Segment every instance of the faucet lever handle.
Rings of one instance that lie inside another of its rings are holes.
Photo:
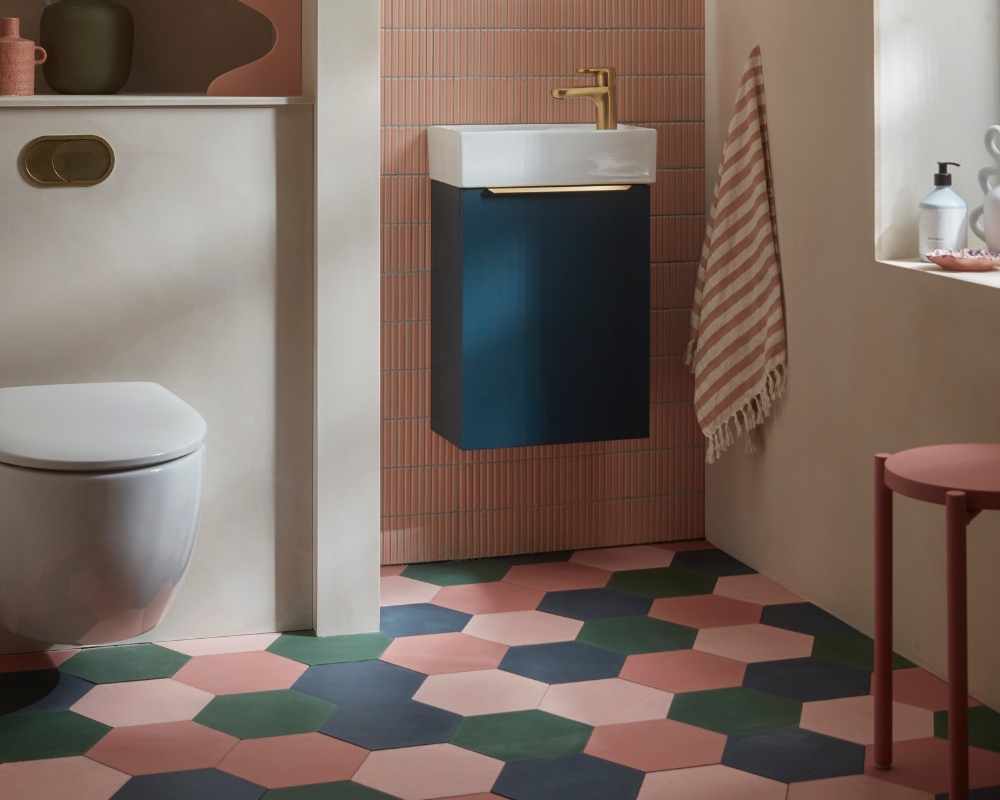
[[[615,84],[616,80],[616,69],[612,67],[589,67],[576,69],[578,74],[592,74],[596,76],[596,85],[601,86],[610,86]]]

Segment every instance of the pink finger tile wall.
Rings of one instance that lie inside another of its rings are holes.
[[[696,266],[704,229],[704,0],[382,0],[382,561],[388,564],[688,539],[703,536],[703,441],[694,416],[692,379],[683,361]],[[577,83],[576,67],[608,65],[619,69],[620,122],[655,127],[659,135],[658,175],[652,194],[652,287],[651,438],[644,440],[462,452],[430,431],[430,190],[426,146],[426,125],[593,121],[592,103],[551,99],[550,88]]]

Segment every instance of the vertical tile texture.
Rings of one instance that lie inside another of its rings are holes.
[[[382,561],[387,564],[688,539],[703,535],[703,440],[694,417],[692,378],[683,362],[696,266],[704,229],[704,0],[382,0]],[[619,69],[620,121],[658,129],[658,173],[652,196],[652,287],[651,438],[640,440],[462,452],[430,431],[430,195],[426,143],[426,125],[593,121],[594,109],[587,101],[555,101],[548,89],[577,83],[576,67],[607,65]]]

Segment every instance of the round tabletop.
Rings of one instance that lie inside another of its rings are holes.
[[[967,507],[971,510],[1000,510],[1000,444],[954,444],[930,446],[908,450],[889,456],[885,463],[885,483],[892,491],[922,501],[945,505],[947,492],[956,490],[967,492]]]

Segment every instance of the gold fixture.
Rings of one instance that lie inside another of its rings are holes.
[[[628,184],[616,185],[590,185],[568,186],[540,186],[487,188],[488,193],[500,195],[505,194],[565,193],[592,192],[604,192],[627,191],[632,187]]]
[[[577,70],[577,74],[592,74],[596,76],[596,85],[592,86],[552,89],[552,96],[557,99],[578,98],[591,98],[597,107],[597,130],[617,130],[617,100],[616,69],[611,67],[600,68],[582,68]]]
[[[21,163],[24,176],[28,182],[41,187],[74,186],[93,186],[106,180],[113,170],[115,163],[114,151],[109,143],[100,137],[91,135],[44,136],[34,140],[22,150]]]

